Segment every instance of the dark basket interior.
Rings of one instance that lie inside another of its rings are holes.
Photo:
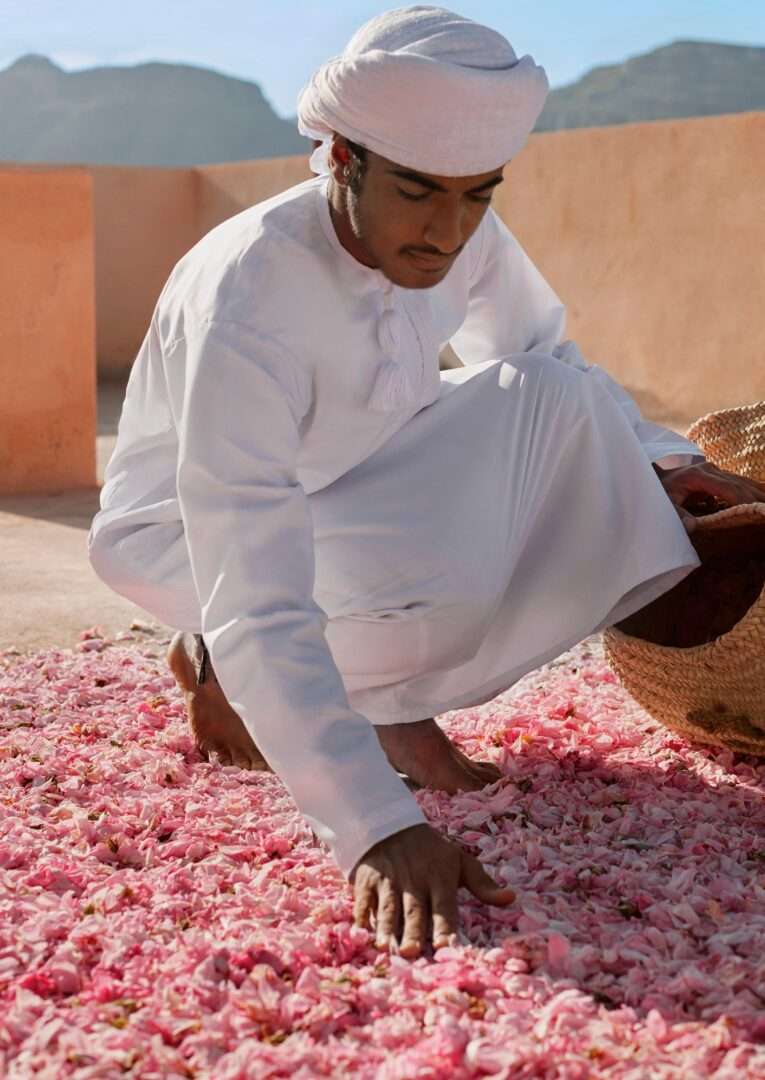
[[[703,564],[669,591],[638,612],[617,624],[617,628],[627,634],[661,646],[689,648],[706,644],[726,634],[738,623],[757,600],[765,585],[765,517],[761,522],[733,525],[723,530],[697,530],[690,538]]]

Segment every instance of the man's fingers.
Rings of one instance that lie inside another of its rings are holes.
[[[680,507],[677,507],[677,509],[687,533],[690,534],[696,531],[698,526],[697,519],[691,514]]]
[[[689,532],[695,528],[686,517],[682,505],[699,500],[711,502],[715,500],[722,504],[717,509],[765,501],[765,485],[759,480],[754,480],[720,468],[708,462],[660,472],[660,479],[667,495],[675,505]],[[712,507],[706,512],[714,512]]]
[[[510,888],[498,886],[484,868],[478,859],[463,852],[462,859],[460,884],[469,889],[471,893],[483,902],[499,906],[507,906],[515,900],[515,892]]]
[[[684,509],[683,504],[689,495],[685,492],[666,490],[668,496],[688,533],[694,532],[697,527],[697,519],[690,513]]]
[[[353,913],[354,925],[364,929],[371,930],[371,923],[370,918],[376,896],[374,891],[370,886],[360,882],[359,884],[354,886],[354,908]]]
[[[736,481],[723,483],[715,490],[711,492],[713,496],[721,501],[733,506],[750,502],[754,502],[758,501],[756,490],[753,486],[746,482]]]
[[[428,914],[426,902],[424,896],[416,895],[406,891],[403,896],[403,908],[404,928],[399,953],[403,956],[409,958],[419,955],[425,945]]]
[[[682,477],[682,481],[674,493],[670,482],[669,496],[676,504],[687,501],[691,496],[700,495],[711,497],[732,506],[761,501],[765,498],[765,488],[756,482],[744,477],[722,471],[700,471],[696,474],[691,472]]]
[[[376,945],[378,949],[389,949],[396,940],[397,936],[401,906],[401,901],[397,892],[388,880],[385,880],[379,890],[376,920]]]
[[[751,481],[748,485],[747,492],[749,497],[749,501],[754,502],[765,502],[765,487],[761,484]]]
[[[449,944],[451,936],[457,932],[458,924],[458,914],[457,893],[458,883],[454,882],[452,889],[445,888],[441,883],[431,892],[431,902],[433,937],[433,949],[438,949]]]

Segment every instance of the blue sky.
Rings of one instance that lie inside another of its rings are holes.
[[[311,71],[323,60],[340,52],[353,31],[371,15],[401,5],[401,1],[333,0],[313,4],[298,0],[109,0],[0,0],[0,70],[24,53],[43,53],[70,70],[105,64],[133,64],[148,60],[180,61],[208,67],[257,82],[279,113],[294,115],[296,95]],[[445,0],[444,5],[504,32],[518,53],[530,53],[546,67],[553,87],[571,82],[593,66],[616,62],[678,39],[713,40],[741,44],[765,45],[765,0],[557,0]]]

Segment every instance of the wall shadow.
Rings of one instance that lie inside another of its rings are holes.
[[[70,491],[28,495],[12,495],[0,497],[0,533],[4,527],[3,516],[30,518],[80,530],[89,530],[93,518],[99,507],[99,487]],[[55,551],[50,554],[55,558]]]

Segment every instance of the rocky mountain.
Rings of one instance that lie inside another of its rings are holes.
[[[182,166],[306,153],[310,146],[298,133],[294,122],[276,115],[256,84],[189,65],[157,63],[66,72],[42,56],[28,55],[0,73],[0,161]],[[765,109],[765,48],[690,41],[679,41],[614,65],[593,69],[574,84],[552,90],[537,126],[537,131]]]
[[[20,162],[75,163],[128,165],[181,166],[304,153],[310,148],[291,123],[277,116],[256,84],[189,65],[150,63],[129,67],[104,67],[69,73],[42,57],[29,54],[0,72],[0,160]]]
[[[537,126],[540,131],[672,118],[691,117],[765,109],[765,48],[692,41],[678,41],[618,64],[593,69],[575,83],[551,91]]]

